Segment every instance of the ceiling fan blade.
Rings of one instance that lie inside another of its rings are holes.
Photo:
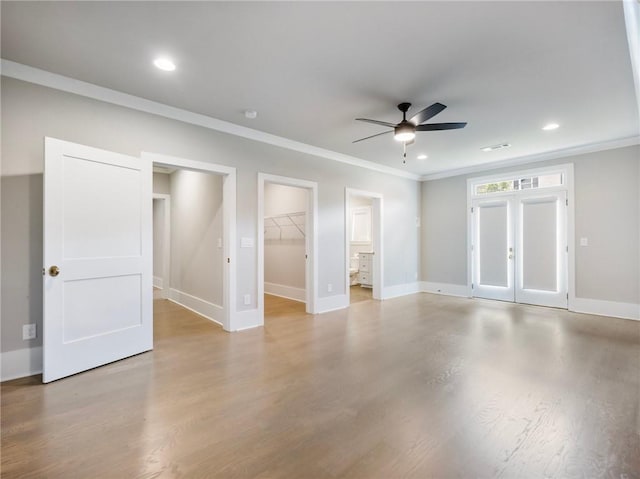
[[[376,120],[361,118],[356,118],[357,121],[361,121],[370,123],[383,126],[394,128],[396,127],[396,124]]]
[[[458,123],[439,123],[420,125],[416,126],[416,131],[429,131],[444,130],[459,129],[463,128],[468,124],[465,122],[460,122]]]
[[[415,125],[419,125],[430,119],[442,111],[447,107],[440,103],[437,102],[424,109],[412,117],[409,121]]]
[[[391,131],[388,131],[380,133],[370,136],[353,141],[352,143],[356,143],[362,141],[379,136],[389,133],[393,133],[393,130],[389,130]]]

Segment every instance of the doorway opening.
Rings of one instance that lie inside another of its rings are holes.
[[[267,182],[264,186],[264,296],[266,313],[273,312],[283,309],[305,311],[306,287],[305,283],[306,273],[306,221],[308,205],[308,190],[303,188]]]
[[[234,331],[235,301],[235,168],[148,153],[143,153],[141,157],[152,160],[155,172],[164,172],[164,187],[156,190],[157,201],[164,203],[162,215],[160,206],[154,208],[154,219],[162,217],[163,228],[154,228],[154,243],[156,243],[155,232],[162,238],[162,255],[154,253],[154,283],[159,284],[155,279],[157,271],[163,271],[161,297],[167,298],[219,324],[227,331]],[[162,266],[156,269],[156,259],[161,260]]]
[[[345,291],[349,303],[353,303],[373,299],[381,299],[383,279],[382,222],[382,195],[355,189],[346,188],[345,193]]]
[[[171,256],[170,231],[171,220],[170,215],[171,207],[169,194],[157,193],[153,192],[153,282],[153,299],[168,299],[170,287],[170,260]],[[154,191],[156,187],[156,176],[158,173],[154,172]]]
[[[470,296],[490,299],[568,309],[573,267],[573,252],[569,245],[573,242],[572,182],[572,164],[556,167],[518,172],[499,177],[474,178],[468,181],[469,221],[468,225],[470,250],[468,255]]]
[[[317,183],[299,179],[258,173],[258,290],[257,297],[259,316],[264,324],[265,309],[270,312],[276,309],[299,310],[314,315],[317,301],[317,271],[316,267],[317,255]]]

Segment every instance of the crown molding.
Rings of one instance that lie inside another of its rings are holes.
[[[315,156],[399,177],[420,181],[420,175],[407,172],[359,158],[347,155],[260,131],[164,104],[78,80],[8,60],[0,58],[0,74],[4,76],[124,107],[207,128],[213,130]]]
[[[531,163],[539,162],[572,156],[619,148],[636,145],[640,144],[640,135],[584,145],[583,145],[531,155],[525,156],[467,167],[458,169],[438,172],[421,176],[421,181],[428,181],[463,175]]]

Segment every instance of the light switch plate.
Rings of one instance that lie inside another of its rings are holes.
[[[580,246],[588,246],[588,238],[584,237],[580,238]]]
[[[32,323],[33,324],[29,324],[23,325],[23,340],[28,340],[37,338],[36,337],[36,324]]]
[[[254,242],[253,238],[246,237],[242,237],[240,246],[243,248],[253,248],[254,246]]]

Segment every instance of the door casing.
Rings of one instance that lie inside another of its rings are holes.
[[[317,242],[318,238],[318,184],[312,181],[277,175],[268,174],[259,172],[258,177],[257,206],[257,258],[258,262],[257,295],[258,317],[259,325],[264,325],[264,189],[265,183],[270,183],[301,188],[308,190],[308,202],[306,210],[305,229],[306,262],[305,269],[305,294],[306,312],[310,314],[316,314],[318,303],[318,270],[317,266],[318,256]]]
[[[361,197],[371,199],[372,205],[371,217],[372,227],[373,268],[372,266],[373,282],[372,295],[373,299],[381,300],[382,296],[384,275],[383,260],[383,195],[378,193],[351,188],[346,187],[345,192],[345,286],[346,303],[350,304],[350,277],[349,272],[350,250],[350,225],[351,221],[350,208],[350,197]]]
[[[226,260],[223,272],[223,304],[224,312],[222,325],[225,331],[237,331],[239,322],[236,305],[236,277],[237,267],[236,244],[236,169],[232,167],[206,162],[197,161],[142,151],[141,158],[150,162],[155,166],[182,169],[219,175],[223,176],[223,255]]]

